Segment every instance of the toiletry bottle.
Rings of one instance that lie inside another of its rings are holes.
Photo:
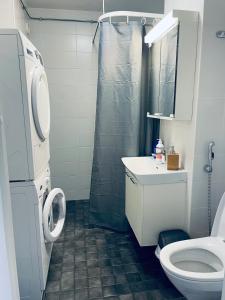
[[[162,162],[164,153],[164,146],[161,139],[158,139],[158,142],[156,146],[156,159],[158,162]]]
[[[179,170],[179,154],[175,152],[174,147],[175,146],[171,146],[168,153],[167,158],[167,170]]]

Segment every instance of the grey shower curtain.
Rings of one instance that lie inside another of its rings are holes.
[[[92,222],[98,225],[120,231],[127,231],[127,222],[125,216],[125,180],[124,167],[121,161],[121,157],[145,155],[146,143],[146,130],[147,126],[146,122],[147,102],[147,81],[146,74],[148,73],[147,66],[148,48],[143,44],[144,30],[144,26],[139,22],[129,22],[129,24],[123,23],[110,24],[106,23],[101,23],[100,33],[99,56],[99,66],[97,100],[94,155],[92,173],[90,201],[90,207]],[[148,142],[151,149],[150,138]]]

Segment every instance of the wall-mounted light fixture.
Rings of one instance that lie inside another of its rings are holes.
[[[145,37],[145,43],[149,44],[149,47],[151,47],[151,45],[159,40],[164,36],[173,28],[178,25],[179,21],[178,18],[174,17],[173,16],[173,12],[172,12],[167,15],[158,23],[151,29]]]

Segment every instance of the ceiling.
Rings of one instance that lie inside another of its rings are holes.
[[[102,0],[26,0],[27,7],[34,8],[59,9],[72,10],[81,10],[98,11],[102,11]],[[109,0],[105,0],[105,11],[125,10],[140,11],[150,12],[157,13],[163,13],[164,7],[164,0]]]

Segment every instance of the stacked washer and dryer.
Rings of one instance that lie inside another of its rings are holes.
[[[59,188],[51,189],[51,182],[49,165],[50,153],[49,148],[50,114],[49,94],[47,78],[40,53],[22,33],[13,29],[0,30],[0,101],[2,101],[3,112],[2,112],[5,124],[11,194],[13,211],[13,222],[20,295],[21,299],[32,300],[40,300],[45,288],[53,243],[59,236],[63,228],[66,212],[65,197],[63,191]]]

